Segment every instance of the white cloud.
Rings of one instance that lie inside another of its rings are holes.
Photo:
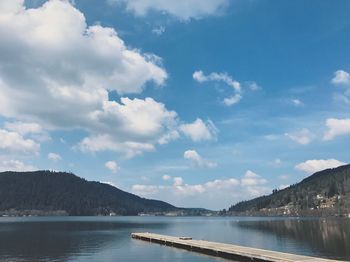
[[[296,169],[302,171],[309,173],[314,173],[325,169],[338,167],[339,166],[344,165],[347,163],[334,159],[327,159],[325,160],[321,159],[319,160],[308,160],[304,162],[300,163],[295,166]]]
[[[132,187],[132,192],[139,195],[161,199],[182,207],[185,202],[187,207],[203,205],[205,201],[206,207],[215,209],[222,208],[226,208],[234,202],[247,199],[271,192],[271,189],[266,186],[267,181],[258,175],[251,171],[247,171],[245,175],[240,179],[233,178],[223,179],[217,179],[199,184],[187,184],[182,177],[174,177],[171,185],[143,185],[137,184]],[[165,181],[171,181],[169,179]]]
[[[120,168],[118,164],[114,161],[109,161],[105,163],[105,167],[109,169],[111,171],[113,172],[111,173],[117,173]]]
[[[59,154],[55,153],[49,153],[48,155],[48,159],[54,161],[58,161],[62,159],[62,158]]]
[[[113,101],[109,101],[104,104],[102,111],[95,111],[91,118],[96,121],[100,125],[99,129],[104,129],[106,133],[114,134],[118,131],[118,136],[133,137],[141,139],[146,139],[160,136],[169,132],[173,131],[177,123],[176,120],[177,116],[176,112],[167,110],[164,104],[157,102],[151,98],[139,99],[131,99],[123,97],[125,98],[121,98],[121,104]]]
[[[22,162],[18,160],[5,160],[1,162],[0,163],[0,172],[9,171],[19,171],[17,172],[26,171],[32,171],[36,169],[36,168],[30,165],[27,165]],[[0,5],[0,11],[1,9],[1,3]]]
[[[84,15],[67,1],[50,0],[40,7],[33,9],[26,9],[20,5],[17,10],[1,13],[0,31],[11,30],[11,34],[1,44],[1,49],[6,56],[2,57],[3,66],[2,74],[6,73],[7,78],[5,84],[15,84],[17,88],[29,90],[28,85],[42,87],[47,85],[52,98],[65,100],[74,95],[78,95],[86,99],[91,99],[92,94],[88,95],[89,89],[101,87],[116,91],[121,94],[128,93],[140,93],[146,81],[153,81],[160,85],[164,83],[167,76],[166,72],[156,64],[157,58],[150,54],[142,54],[137,50],[127,48],[114,29],[97,25],[87,26]],[[28,66],[35,66],[36,72],[35,76],[29,75],[33,69]],[[17,70],[18,75],[14,75],[13,70]],[[26,60],[21,56],[26,53]],[[5,62],[18,63],[10,65]],[[10,3],[13,0],[2,0]],[[47,63],[47,58],[50,58],[50,63]],[[18,77],[16,82],[14,78]]]
[[[296,132],[292,133],[285,133],[285,136],[292,140],[293,141],[299,144],[304,145],[309,144],[314,138],[314,137],[313,133],[309,130],[305,128],[302,129]]]
[[[229,106],[239,103],[242,98],[243,97],[239,94],[236,94],[228,98],[225,98],[223,101],[223,103],[227,106]]]
[[[175,187],[182,186],[184,182],[182,177],[175,177],[173,178],[174,182],[174,185]]]
[[[242,190],[246,194],[247,194],[251,197],[257,197],[271,192],[271,189],[268,187],[266,185],[268,181],[257,174],[250,170],[247,170],[243,177],[241,178],[240,182]]]
[[[192,76],[194,80],[200,83],[209,82],[222,82],[229,86],[234,93],[234,94],[228,97],[224,98],[223,103],[223,104],[227,106],[231,106],[240,102],[243,97],[241,96],[242,87],[241,83],[235,80],[229,75],[226,73],[221,73],[213,72],[207,75],[204,74],[202,70],[199,70],[194,72]],[[251,81],[249,82],[245,82],[245,88],[247,88],[253,91],[256,91],[262,88],[256,83],[257,82]]]
[[[221,73],[213,72],[208,75],[206,75],[202,72],[204,71],[198,70],[200,71],[195,71],[193,74],[193,79],[200,83],[210,81],[219,81],[223,82],[234,89],[236,92],[240,92],[241,90],[241,85],[238,81],[231,79],[233,78],[226,73]]]
[[[201,156],[194,150],[188,150],[184,152],[184,158],[191,161],[195,166],[203,168],[213,168],[217,166],[217,163],[209,160],[205,159]]]
[[[79,149],[85,152],[91,152],[110,151],[123,152],[127,158],[133,158],[134,156],[141,155],[145,152],[151,152],[155,150],[154,145],[149,143],[142,143],[130,141],[120,142],[115,141],[114,137],[107,135],[99,135],[95,136],[85,137],[79,144]]]
[[[132,186],[132,192],[135,194],[146,197],[150,195],[153,195],[159,191],[159,187],[151,185],[144,185],[136,184]]]
[[[205,122],[198,118],[192,123],[188,124],[182,124],[180,127],[180,131],[182,131],[186,136],[190,137],[193,141],[198,142],[204,140],[212,140],[216,138],[217,130],[217,129],[213,123],[213,122],[209,120],[209,121]]]
[[[168,175],[163,175],[162,178],[164,181],[168,181],[171,180],[172,177]]]
[[[180,136],[179,132],[177,130],[173,130],[171,131],[170,131],[166,133],[158,139],[158,143],[162,145],[164,144],[168,144],[170,142],[179,138]]]
[[[152,33],[159,36],[163,34],[164,33],[166,29],[165,26],[158,26],[160,27],[156,27],[152,29]]]
[[[339,70],[335,72],[334,71],[334,76],[331,81],[333,84],[338,85],[350,85],[350,74],[347,72],[343,70]]]
[[[13,131],[18,133],[22,135],[31,134],[35,134],[42,133],[43,131],[43,129],[39,124],[35,123],[14,122],[6,122],[4,126],[7,130]]]
[[[133,13],[138,16],[144,16],[152,11],[156,11],[166,13],[174,16],[182,20],[188,20],[192,18],[199,19],[207,16],[220,14],[229,4],[229,0],[179,0],[175,1],[171,0],[107,0],[108,2],[113,3],[124,3],[127,9]]]
[[[257,174],[250,170],[247,170],[243,178],[241,180],[241,185],[244,186],[254,186],[263,185],[267,183],[267,180],[263,178],[262,178]]]
[[[328,129],[325,133],[323,139],[326,140],[331,140],[338,136],[341,136],[350,134],[350,119],[340,119],[330,118],[326,120],[326,125]]]
[[[4,127],[8,130],[16,132],[23,136],[27,135],[34,140],[41,142],[43,142],[51,140],[51,138],[48,133],[48,132],[44,130],[42,126],[36,123],[32,123],[17,121],[13,122],[5,122]]]
[[[238,180],[234,178],[230,178],[230,179],[223,180],[217,179],[213,181],[208,181],[210,182],[205,183],[205,187],[208,189],[212,189],[217,190],[225,189],[238,186],[240,184],[239,180]]]
[[[94,149],[109,149],[127,153],[133,155],[152,150],[159,143],[166,143],[176,138],[177,116],[174,111],[168,111],[164,104],[156,102],[152,98],[138,99],[121,98],[119,102],[109,100],[108,91],[115,91],[121,95],[129,93],[141,93],[147,83],[152,82],[160,86],[164,84],[167,74],[161,65],[161,59],[153,54],[146,54],[127,46],[114,29],[98,25],[88,26],[82,13],[68,1],[50,0],[38,8],[26,9],[21,1],[3,0],[0,15],[0,34],[8,36],[0,42],[0,115],[6,118],[16,119],[15,123],[8,123],[7,127],[13,130],[21,130],[22,134],[37,133],[41,130],[76,129],[86,130],[89,136],[82,141],[85,150]],[[109,140],[113,145],[95,145],[102,140]],[[91,140],[98,138],[97,142]]]
[[[8,131],[3,129],[0,129],[0,151],[4,151],[7,153],[17,153],[34,154],[38,154],[40,149],[40,145],[34,141],[30,139],[26,139],[20,134],[12,131]]]
[[[299,99],[293,99],[290,101],[294,104],[292,105],[295,105],[296,107],[301,106],[305,104]]]
[[[260,87],[262,86],[259,86],[256,82],[252,81],[248,82],[246,84],[249,89],[253,91],[257,91],[263,88]]]
[[[333,94],[333,96],[334,100],[343,102],[347,104],[350,104],[350,74],[347,72],[343,70],[339,70],[335,72],[334,75],[333,80],[332,78],[331,83],[337,86],[343,87],[345,90],[342,92],[344,93],[337,93]]]

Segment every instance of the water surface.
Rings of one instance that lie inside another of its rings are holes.
[[[273,250],[350,261],[350,219],[343,219],[337,218],[327,219],[265,218],[217,217],[39,217],[9,218],[1,217],[0,222],[0,261],[7,261],[163,261],[225,261],[225,260],[149,243],[129,238],[132,232],[152,232],[160,234],[190,236],[197,239],[202,239]]]

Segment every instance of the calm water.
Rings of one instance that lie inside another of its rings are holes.
[[[173,218],[163,217],[64,217],[32,218],[0,218],[0,261],[142,261],[182,261],[226,261],[169,247],[163,247],[158,245],[136,240],[130,238],[130,232],[152,232],[170,235],[184,235],[196,238],[230,243],[247,246],[308,255],[341,259],[350,261],[350,219],[302,219],[268,218],[215,218],[193,217],[177,217]]]

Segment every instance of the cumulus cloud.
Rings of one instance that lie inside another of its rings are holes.
[[[105,163],[105,167],[108,169],[113,173],[117,173],[120,168],[118,164],[114,161],[109,161]]]
[[[304,145],[309,144],[314,138],[314,134],[309,130],[305,128],[304,128],[300,130],[292,133],[285,133],[285,136],[292,140],[293,141],[299,144]]]
[[[150,11],[156,11],[169,14],[178,18],[182,20],[197,19],[212,15],[216,15],[220,13],[228,6],[229,2],[228,0],[179,0],[175,1],[169,0],[106,0],[110,3],[121,3],[125,4],[126,8],[133,13],[138,16],[143,16],[147,15]]]
[[[241,180],[241,184],[244,186],[255,186],[262,185],[267,183],[267,180],[263,178],[262,178],[257,174],[250,170],[247,170],[243,178]]]
[[[176,130],[169,130],[171,131],[167,132],[158,139],[158,143],[162,145],[162,144],[166,144],[170,142],[179,138],[180,136],[179,132]]]
[[[333,96],[335,100],[341,101],[347,104],[349,104],[350,102],[350,74],[347,72],[343,70],[337,70],[339,71],[334,72],[334,76],[331,81],[332,84],[336,86],[342,87],[344,89],[343,93],[335,93]]]
[[[115,137],[108,135],[95,135],[97,136],[92,136],[84,138],[79,144],[78,148],[84,152],[90,152],[111,151],[122,152],[128,158],[132,158],[136,156],[141,155],[145,152],[151,152],[155,150],[155,146],[150,143],[143,143],[131,141],[127,141],[121,142],[115,141]]]
[[[182,186],[184,182],[182,177],[175,177],[173,178],[174,182],[174,185],[175,187],[180,186]]]
[[[302,106],[305,104],[299,99],[291,99],[292,104],[297,107]]]
[[[43,131],[43,129],[39,124],[35,123],[26,123],[18,121],[16,122],[6,122],[4,126],[7,130],[13,131],[18,133],[22,135],[31,134],[35,134],[42,133]]]
[[[236,94],[228,98],[225,98],[223,101],[223,103],[227,106],[229,106],[239,103],[242,98],[243,97],[239,94]]]
[[[52,153],[52,152],[48,154],[48,159],[54,161],[58,161],[62,159],[62,158],[59,154],[55,153]]]
[[[191,161],[191,163],[198,167],[205,168],[213,168],[217,166],[217,163],[209,160],[205,159],[194,150],[188,150],[184,152],[184,158],[190,161]]]
[[[198,118],[194,123],[181,125],[176,112],[167,109],[165,105],[151,98],[135,99],[126,98],[127,94],[141,93],[149,82],[162,87],[167,78],[167,73],[163,67],[161,58],[149,53],[143,53],[126,45],[114,29],[98,25],[88,26],[84,15],[68,1],[50,0],[36,8],[27,9],[22,1],[3,0],[1,4],[0,21],[0,34],[8,36],[0,42],[0,116],[15,120],[6,124],[7,129],[20,135],[29,135],[32,140],[25,139],[27,144],[35,141],[34,135],[45,134],[46,130],[67,130],[78,129],[87,134],[75,147],[85,152],[96,152],[110,150],[118,152],[130,157],[155,150],[157,145],[168,143],[178,138],[181,132],[196,141],[215,139],[216,129],[211,121],[204,122]],[[116,101],[110,101],[109,92],[115,92],[122,97]]]
[[[206,202],[208,207],[216,209],[218,208],[217,203],[221,203],[223,208],[228,206],[234,202],[262,195],[271,192],[271,189],[266,186],[267,182],[264,178],[249,170],[248,170],[241,179],[232,178],[224,179],[217,179],[198,184],[189,184],[181,177],[167,177],[166,181],[172,182],[170,185],[143,185],[137,184],[132,187],[132,192],[145,197],[153,197],[160,198],[176,205],[186,202],[188,206],[196,206],[196,203],[201,203]]]
[[[164,181],[168,181],[171,180],[171,176],[167,175],[163,175],[162,178]]]
[[[216,127],[213,122],[209,120],[209,121],[205,122],[198,118],[192,123],[188,124],[182,124],[180,127],[180,131],[184,134],[189,137],[194,141],[197,142],[205,140],[212,140],[216,138],[216,135],[218,131]]]
[[[308,160],[304,162],[298,164],[294,167],[298,170],[303,171],[307,173],[314,173],[325,169],[338,167],[339,166],[344,165],[347,163],[334,159],[321,159],[319,160]]]
[[[326,125],[328,129],[325,133],[323,137],[324,140],[331,140],[338,136],[341,136],[350,134],[350,119],[340,119],[330,118],[326,120]]]
[[[4,161],[0,161],[0,172],[9,171],[19,171],[17,172],[26,171],[32,171],[36,169],[34,166],[28,165],[18,160],[2,160]],[[1,6],[0,4],[0,8],[1,10]]]
[[[350,87],[350,74],[347,72],[343,70],[336,70],[338,71],[334,72],[334,76],[330,82],[336,85],[349,85]]]
[[[40,125],[36,123],[24,122],[18,121],[14,121],[16,122],[5,122],[4,127],[8,130],[16,132],[23,136],[28,136],[33,139],[40,142],[45,142],[51,140],[51,138],[47,131]]]
[[[81,129],[87,131],[90,135],[80,143],[85,151],[95,151],[107,149],[121,151],[133,155],[152,150],[157,143],[166,143],[176,138],[175,129],[177,114],[172,111],[167,110],[164,104],[157,102],[151,98],[137,99],[121,98],[120,102],[109,100],[109,92],[114,91],[121,95],[141,92],[150,81],[159,86],[164,84],[167,74],[161,64],[161,59],[153,54],[142,53],[127,46],[114,29],[98,25],[88,26],[82,13],[68,1],[50,0],[38,8],[26,9],[22,1],[3,0],[0,15],[0,34],[8,36],[0,42],[0,115],[6,118],[17,119],[15,123],[7,123],[7,127],[23,134],[36,133],[44,129]],[[107,141],[111,142],[111,146],[100,144]]]
[[[173,184],[169,186],[165,186],[161,185],[162,186],[152,185],[136,185],[132,186],[133,193],[138,194],[142,196],[147,196],[156,194],[162,192],[166,192],[180,197],[183,196],[191,196],[199,194],[202,194],[206,192],[213,191],[220,189],[231,189],[234,187],[239,185],[239,181],[235,179],[221,180],[217,179],[217,180],[207,182],[203,184],[189,184],[185,183],[182,177],[173,177]]]
[[[199,70],[194,72],[192,76],[194,80],[200,83],[209,82],[221,82],[225,84],[230,87],[234,94],[230,96],[223,99],[223,104],[227,106],[231,106],[240,102],[243,97],[241,93],[242,89],[242,87],[241,83],[235,80],[229,75],[227,73],[223,73],[213,72],[207,75],[201,70]],[[256,91],[262,88],[256,83],[257,82],[252,81],[245,83],[245,88],[255,91]]]
[[[193,79],[201,83],[211,81],[219,81],[223,82],[232,88],[237,92],[240,92],[241,90],[241,85],[238,81],[231,79],[233,78],[226,73],[221,73],[213,72],[207,75],[204,74],[203,71],[199,70],[200,71],[195,71],[193,74]]]
[[[3,151],[7,153],[15,153],[34,154],[38,154],[40,149],[40,144],[37,143],[31,139],[27,139],[25,138],[20,134],[16,132],[4,130],[5,129],[0,129],[0,151]]]

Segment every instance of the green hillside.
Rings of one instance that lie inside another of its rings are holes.
[[[70,173],[61,172],[39,171],[33,172],[6,172],[0,173],[0,214],[15,214],[19,215],[28,214],[46,214],[50,215],[54,214],[75,215],[107,215],[111,214],[122,215],[136,215],[140,213],[167,212],[179,209],[163,201],[151,200],[142,198],[109,185],[97,182],[89,182]]]
[[[346,165],[337,168],[324,170],[316,173],[306,178],[299,183],[282,190],[274,190],[271,195],[259,197],[251,200],[237,203],[229,208],[227,213],[233,215],[288,215],[297,216],[301,215],[320,216],[326,216],[330,215],[341,216],[347,216],[350,212],[350,165]]]

